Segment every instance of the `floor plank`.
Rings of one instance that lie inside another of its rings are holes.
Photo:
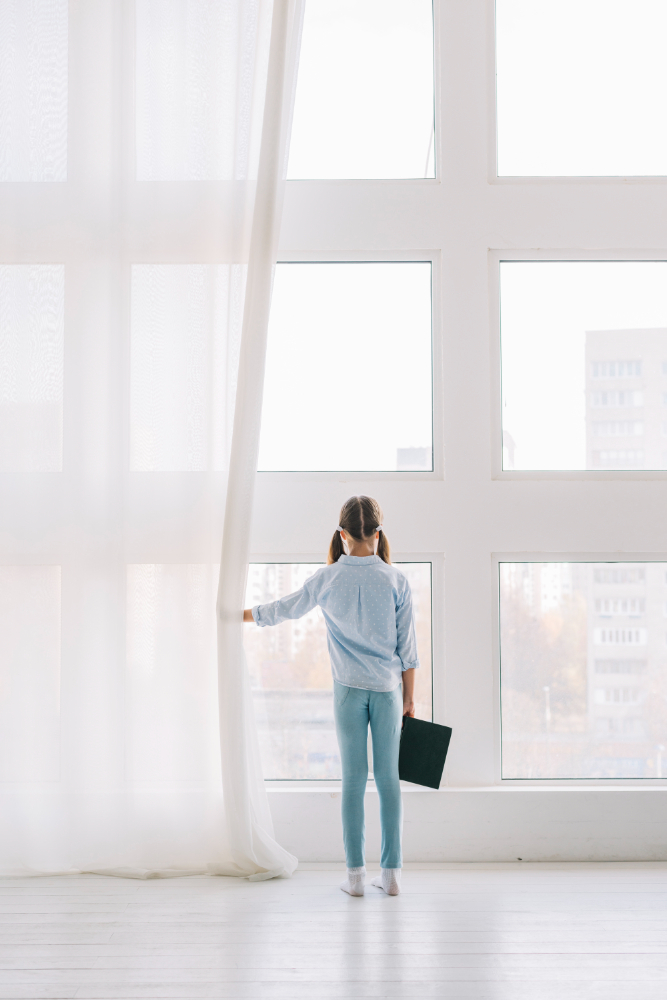
[[[368,998],[437,998],[457,1000],[664,1000],[667,995],[667,863],[513,864],[411,866],[403,874],[404,893],[394,899],[369,886],[363,899],[340,893],[341,865],[304,866],[292,879],[255,883],[235,879],[198,877],[140,881],[98,876],[68,876],[0,879],[0,1000],[151,1000],[155,998],[246,1000],[364,1000]]]

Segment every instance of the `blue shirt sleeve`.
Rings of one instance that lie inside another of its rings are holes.
[[[277,625],[287,620],[301,618],[314,608],[318,604],[317,597],[318,588],[316,583],[317,573],[310,577],[301,589],[279,600],[266,604],[253,607],[252,612],[254,620],[258,626],[270,626]]]
[[[418,655],[410,584],[405,580],[404,588],[399,597],[396,609],[397,652],[402,662],[402,671],[420,667]]]

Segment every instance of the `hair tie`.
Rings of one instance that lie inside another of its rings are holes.
[[[373,528],[373,533],[381,531],[383,531],[383,527],[382,525],[378,525],[374,530]],[[339,524],[336,529],[337,531],[341,532],[345,530],[347,530],[343,528]]]

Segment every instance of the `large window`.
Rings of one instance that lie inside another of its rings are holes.
[[[292,178],[427,178],[435,176],[432,0],[307,0],[301,49],[288,175]]]
[[[56,782],[61,778],[60,763],[61,721],[60,713],[61,659],[61,567],[54,565],[2,565],[0,569],[0,656],[2,686],[0,700],[0,724],[3,734],[3,751],[0,755],[0,782]]]
[[[503,468],[519,470],[661,470],[667,468],[667,439],[662,428],[667,418],[667,388],[667,261],[501,261],[500,272],[502,375]]]
[[[57,264],[0,264],[0,472],[59,472],[62,467],[64,325],[65,268]]]
[[[422,692],[420,713],[455,729],[444,775],[452,794],[432,795],[417,821],[433,858],[442,850],[442,808],[477,846],[481,828],[455,790],[533,780],[667,781],[667,737],[660,712],[667,689],[667,545],[664,526],[667,470],[667,182],[665,0],[306,0],[304,31],[269,337],[260,459],[253,510],[251,579],[265,601],[295,588],[322,560],[345,498],[362,492],[379,498],[396,559],[433,567],[433,586],[419,606],[420,656],[433,662],[433,696]],[[3,780],[58,781],[60,661],[52,656],[62,617],[63,693],[85,687],[95,747],[86,765],[98,779],[107,756],[106,706],[132,699],[124,742],[125,768],[134,781],[196,782],[215,772],[217,747],[185,738],[192,721],[215,711],[214,570],[223,524],[226,467],[234,407],[233,363],[241,330],[231,329],[245,285],[218,212],[260,139],[217,113],[224,89],[245,85],[226,56],[244,34],[233,5],[212,0],[147,0],[102,4],[15,0],[0,5],[0,586],[5,620],[0,725],[13,729],[21,755],[0,762]],[[337,767],[323,626],[313,619],[247,636],[267,777],[335,778]],[[508,808],[501,793],[484,798],[489,840],[498,851],[500,825],[521,843],[527,812]],[[558,794],[561,821],[570,830],[598,809],[598,790]],[[293,792],[317,836],[331,821],[329,796]],[[103,257],[120,208],[129,215],[117,268]],[[122,692],[104,680],[125,634],[129,667]],[[637,795],[636,829],[652,830],[647,796]],[[95,538],[115,538],[122,521],[129,544],[88,550]],[[523,796],[534,816],[543,813],[543,792]],[[121,87],[121,62],[134,65],[134,87]],[[85,630],[71,612],[85,598]],[[104,143],[95,136],[113,136],[113,169]],[[36,731],[47,734],[39,755],[32,753]],[[497,554],[503,558],[499,620]],[[433,599],[433,644],[425,618]],[[406,814],[423,798],[406,795]]]
[[[326,640],[326,630],[321,611],[317,608],[301,619],[273,627],[246,629],[245,643],[253,690],[265,775],[266,779],[340,779],[340,761],[333,717],[333,685]],[[432,720],[431,563],[396,563],[407,577],[412,587],[420,666],[416,673],[415,697],[417,718]],[[270,602],[299,589],[319,566],[313,563],[255,563],[250,566],[246,602],[247,606]]]
[[[3,3],[0,14],[0,182],[64,182],[67,178],[68,94],[68,0],[37,0],[34,4],[17,2]]]
[[[228,264],[191,264],[134,264],[131,273],[130,379],[130,469],[141,472],[196,472],[225,469],[230,431],[233,421],[234,394],[230,373],[235,367],[230,359],[240,340],[240,325],[232,304],[243,294],[245,278],[242,267]]]
[[[292,471],[378,470],[428,471],[433,468],[432,418],[431,262],[348,262],[284,263],[277,266],[272,304],[258,469]]]
[[[497,0],[498,174],[505,175],[655,175],[667,173],[667,132],[663,125],[667,104],[667,76],[664,58],[664,40],[667,33],[667,5],[659,0]]]
[[[502,774],[504,778],[662,778],[667,772],[667,563],[500,562],[502,745]]]

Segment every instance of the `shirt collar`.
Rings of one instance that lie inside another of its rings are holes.
[[[343,554],[339,558],[338,562],[358,566],[363,566],[381,562],[382,561],[378,555],[372,555],[365,557],[356,557]]]

